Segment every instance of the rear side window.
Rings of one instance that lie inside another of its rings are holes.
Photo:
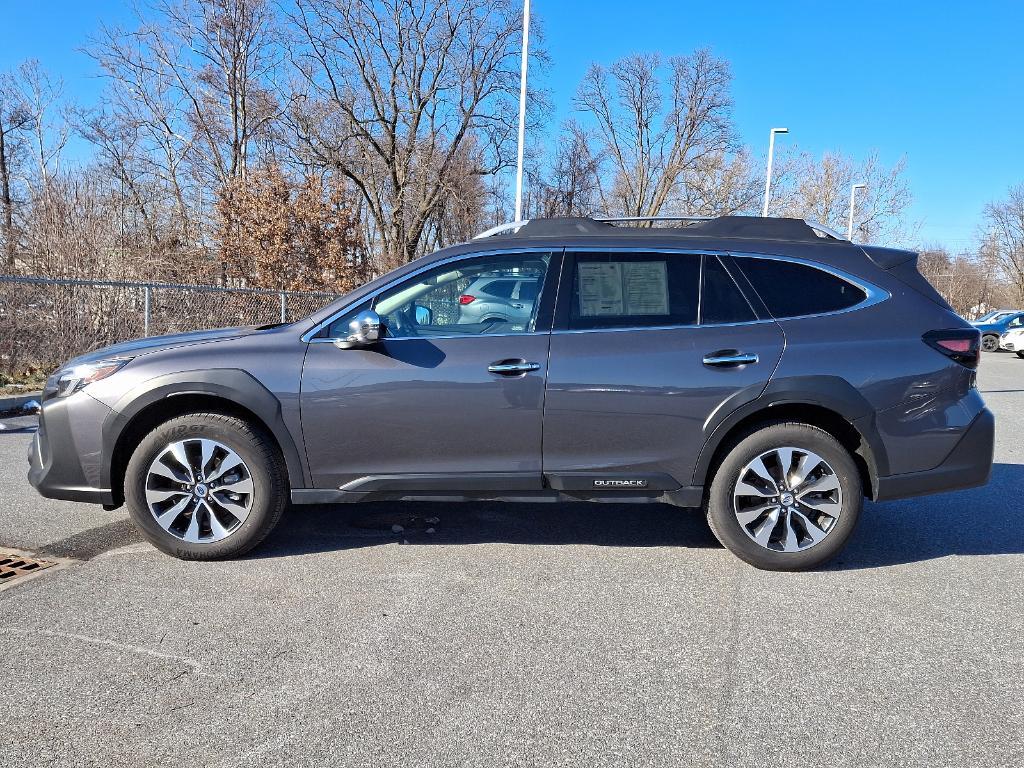
[[[863,290],[841,278],[809,265],[777,260],[744,257],[735,259],[767,307],[774,318],[794,317],[834,312],[849,308],[865,300],[867,296]]]
[[[696,323],[700,275],[700,256],[687,254],[640,253],[613,253],[591,254],[583,253],[576,256],[572,283],[573,291],[569,327],[575,329],[677,325],[692,325]]]
[[[704,261],[704,271],[702,281],[701,324],[741,323],[753,321],[757,319],[752,309],[717,256],[707,255]]]
[[[491,296],[508,299],[511,298],[515,282],[511,280],[498,280],[489,282],[481,290]]]
[[[537,294],[538,285],[536,281],[525,281],[520,283],[518,297],[519,300],[532,301],[536,298]]]

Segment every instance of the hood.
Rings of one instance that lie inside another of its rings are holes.
[[[268,326],[248,326],[197,331],[137,339],[108,346],[85,354],[68,361],[62,368],[114,357],[133,357],[174,347],[183,346],[249,335],[264,330]]]

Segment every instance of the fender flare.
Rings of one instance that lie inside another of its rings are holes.
[[[888,475],[888,458],[883,444],[878,438],[873,424],[875,411],[862,394],[842,377],[810,375],[772,379],[759,396],[732,409],[721,409],[710,417],[704,431],[706,437],[695,466],[692,484],[700,487],[706,483],[713,458],[716,452],[733,428],[746,419],[762,414],[770,419],[772,408],[783,405],[812,405],[832,411],[841,417],[859,434],[864,447],[863,456],[873,477]]]
[[[287,467],[290,483],[293,488],[308,487],[305,466],[295,440],[283,419],[280,400],[252,375],[242,369],[206,369],[171,373],[147,380],[126,393],[112,406],[112,412],[106,419],[102,427],[103,462],[101,468],[101,477],[107,488],[111,487],[113,460],[116,447],[125,430],[142,411],[161,400],[172,397],[186,395],[212,396],[240,405],[255,414],[273,435],[281,449]]]

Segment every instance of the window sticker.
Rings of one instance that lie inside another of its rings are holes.
[[[581,262],[577,264],[580,317],[652,315],[669,315],[667,264],[664,260],[644,262]]]

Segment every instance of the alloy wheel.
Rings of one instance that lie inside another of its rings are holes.
[[[999,349],[999,341],[998,337],[991,335],[987,335],[982,338],[981,346],[983,350],[987,352],[993,352]]]
[[[239,529],[253,507],[254,487],[251,472],[236,451],[218,441],[204,438],[195,438],[170,443],[159,453],[150,466],[146,478],[145,495],[149,510],[158,524],[171,535],[190,543],[211,543],[223,540]]]
[[[782,552],[799,552],[819,544],[835,527],[843,508],[842,488],[836,472],[822,457],[810,451],[793,447],[780,447],[765,452],[746,464],[739,473],[733,494],[733,511],[740,526],[750,539],[765,549]]]

